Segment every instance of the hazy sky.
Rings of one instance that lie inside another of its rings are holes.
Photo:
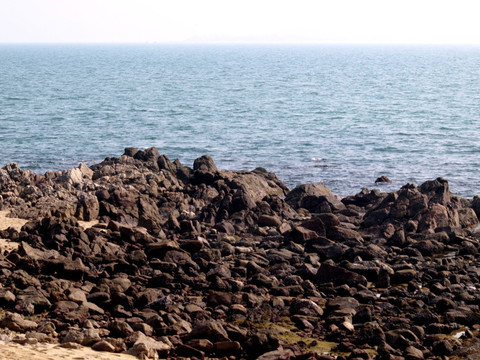
[[[309,42],[332,43],[403,43],[480,44],[480,0],[403,0],[399,1],[381,0],[296,0],[292,1],[272,0],[116,0],[0,0],[0,42],[66,42],[70,43],[87,42],[197,42]]]

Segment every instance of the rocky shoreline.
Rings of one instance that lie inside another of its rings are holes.
[[[409,184],[392,193],[364,189],[358,194],[341,199],[324,186],[316,184],[301,185],[290,191],[275,175],[261,168],[250,171],[219,171],[209,156],[199,157],[190,168],[169,159],[154,148],[143,150],[128,147],[120,158],[106,158],[102,163],[39,175],[10,163],[0,169],[0,210],[9,212],[10,217],[30,220],[18,231],[11,227],[0,232],[0,237],[19,244],[0,255],[0,286],[1,328],[25,334],[17,342],[59,342],[67,346],[85,345],[99,351],[126,352],[140,358],[225,359],[376,359],[479,358],[480,302],[480,232],[476,232],[480,210],[480,198],[466,199],[452,195],[446,180],[439,178],[417,186]],[[94,224],[86,229],[78,221]]]

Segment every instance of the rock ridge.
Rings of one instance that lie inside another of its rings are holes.
[[[0,230],[0,238],[18,242],[18,248],[0,253],[0,306],[3,311],[0,327],[50,341],[87,345],[98,351],[127,352],[140,358],[241,359],[386,359],[463,358],[479,351],[480,233],[476,231],[480,209],[480,198],[466,199],[452,195],[447,180],[440,177],[417,186],[409,183],[391,194],[367,189],[342,199],[320,184],[304,184],[290,190],[273,174],[260,167],[252,171],[221,171],[207,154],[195,160],[192,169],[159,153],[157,149],[126,148],[124,154],[88,167],[83,164],[68,170],[36,174],[11,162],[0,169],[0,210],[8,210],[11,216],[30,220],[18,231],[13,228]],[[81,224],[96,221],[90,228]]]

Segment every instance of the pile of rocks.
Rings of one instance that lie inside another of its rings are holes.
[[[26,333],[28,338],[82,344],[102,351],[127,352],[143,358],[316,359],[344,358],[411,359],[465,355],[478,348],[480,284],[479,234],[473,230],[478,224],[480,199],[463,199],[452,195],[446,180],[440,178],[417,186],[409,184],[390,194],[365,189],[357,195],[341,199],[319,184],[300,185],[291,191],[273,174],[261,168],[250,171],[219,171],[209,155],[196,159],[191,169],[158,153],[156,148],[141,150],[128,147],[120,158],[108,158],[99,164],[38,175],[10,163],[0,170],[0,205],[13,216],[31,220],[19,232],[11,228],[0,232],[0,237],[19,242],[19,249],[0,255],[0,305],[5,311],[0,327]],[[86,229],[78,221],[98,220],[98,224]]]

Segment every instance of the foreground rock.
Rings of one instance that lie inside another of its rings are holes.
[[[0,255],[0,305],[5,311],[0,327],[58,341],[67,346],[86,345],[100,351],[128,353],[143,358],[315,359],[327,358],[325,353],[349,358],[416,359],[461,355],[476,347],[480,318],[478,310],[480,263],[477,259],[480,234],[472,230],[478,225],[479,199],[468,200],[451,195],[447,180],[440,178],[417,186],[409,184],[390,194],[365,189],[359,194],[341,199],[322,185],[306,184],[289,191],[274,175],[261,168],[249,172],[219,171],[209,156],[198,158],[191,169],[160,154],[155,148],[143,150],[128,148],[120,158],[108,158],[100,164],[38,175],[10,163],[0,170],[0,207],[12,216],[31,220],[18,231],[12,228],[0,232],[0,237],[20,243],[18,248]],[[99,220],[98,224],[86,229],[78,221]]]

